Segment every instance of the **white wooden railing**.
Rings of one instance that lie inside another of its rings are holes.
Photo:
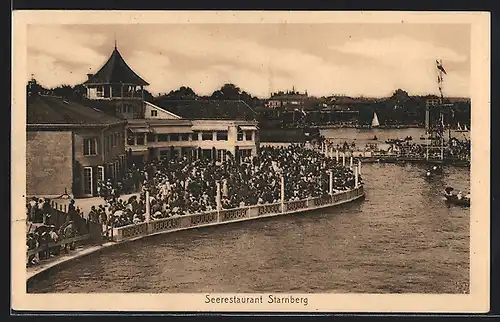
[[[358,199],[364,195],[363,185],[359,185],[357,188],[325,196],[300,200],[281,203],[264,204],[217,211],[211,211],[202,213],[158,219],[140,223],[128,225],[113,229],[113,241],[118,242],[136,238],[155,234],[187,229],[254,219],[261,217],[267,217],[299,212],[333,206],[349,202]]]

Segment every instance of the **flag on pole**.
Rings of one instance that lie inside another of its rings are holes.
[[[442,65],[437,59],[436,62],[438,70],[442,71],[446,76],[447,74],[447,73],[443,66]]]

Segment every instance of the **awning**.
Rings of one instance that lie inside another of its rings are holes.
[[[254,131],[258,130],[256,126],[239,126],[240,129],[244,131]]]
[[[194,131],[228,131],[228,128],[230,127],[223,125],[196,125],[198,126],[193,126],[192,129]]]
[[[157,127],[153,128],[153,132],[157,133],[158,134],[174,134],[187,133],[191,133],[193,132],[191,128],[192,127],[185,127],[173,126],[171,127]]]
[[[150,133],[152,132],[150,128],[129,128],[130,131],[134,133]]]

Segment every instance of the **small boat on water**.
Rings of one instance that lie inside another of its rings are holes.
[[[377,136],[376,135],[371,139],[375,141],[378,140]]]
[[[444,198],[445,197],[447,202],[457,205],[466,207],[470,207],[470,194],[468,193],[464,195],[461,191],[455,194],[454,192],[454,188],[450,187],[446,187],[444,194]]]

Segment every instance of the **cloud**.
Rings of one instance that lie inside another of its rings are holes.
[[[28,32],[28,74],[34,74],[40,83],[50,87],[62,84],[69,84],[74,85],[84,80],[93,62],[103,61],[106,57],[94,50],[95,46],[102,45],[106,38],[98,34],[92,34],[75,31],[70,31],[63,27],[59,26],[30,26]],[[68,69],[68,65],[73,66]]]
[[[384,60],[388,62],[409,61],[432,61],[438,58],[446,61],[459,62],[465,62],[467,57],[459,54],[448,48],[437,46],[431,43],[418,40],[403,36],[379,39],[364,39],[356,41],[351,41],[339,46],[330,46],[331,49],[339,51],[343,53],[360,55]]]
[[[365,39],[329,46],[327,41],[318,41],[314,49],[298,42],[293,48],[278,45],[270,40],[264,43],[255,37],[234,36],[229,28],[221,29],[216,32],[201,28],[167,28],[168,32],[162,32],[162,26],[147,30],[142,27],[128,33],[133,48],[121,37],[119,48],[124,58],[133,70],[151,84],[149,90],[154,93],[164,93],[182,86],[191,86],[197,93],[208,95],[225,83],[232,82],[247,92],[266,98],[271,91],[286,90],[294,87],[301,91],[308,90],[309,94],[318,96],[336,94],[375,96],[390,95],[396,88],[402,88],[413,94],[437,93],[435,61],[437,57],[451,63],[445,85],[445,95],[456,96],[469,95],[469,71],[462,69],[468,57],[448,48],[404,36],[376,39]],[[29,30],[28,68],[43,85],[56,86],[64,83],[74,85],[84,80],[89,69],[96,73],[109,56],[110,52],[100,53],[97,49],[112,46],[104,32],[90,32],[73,28],[38,26]]]

